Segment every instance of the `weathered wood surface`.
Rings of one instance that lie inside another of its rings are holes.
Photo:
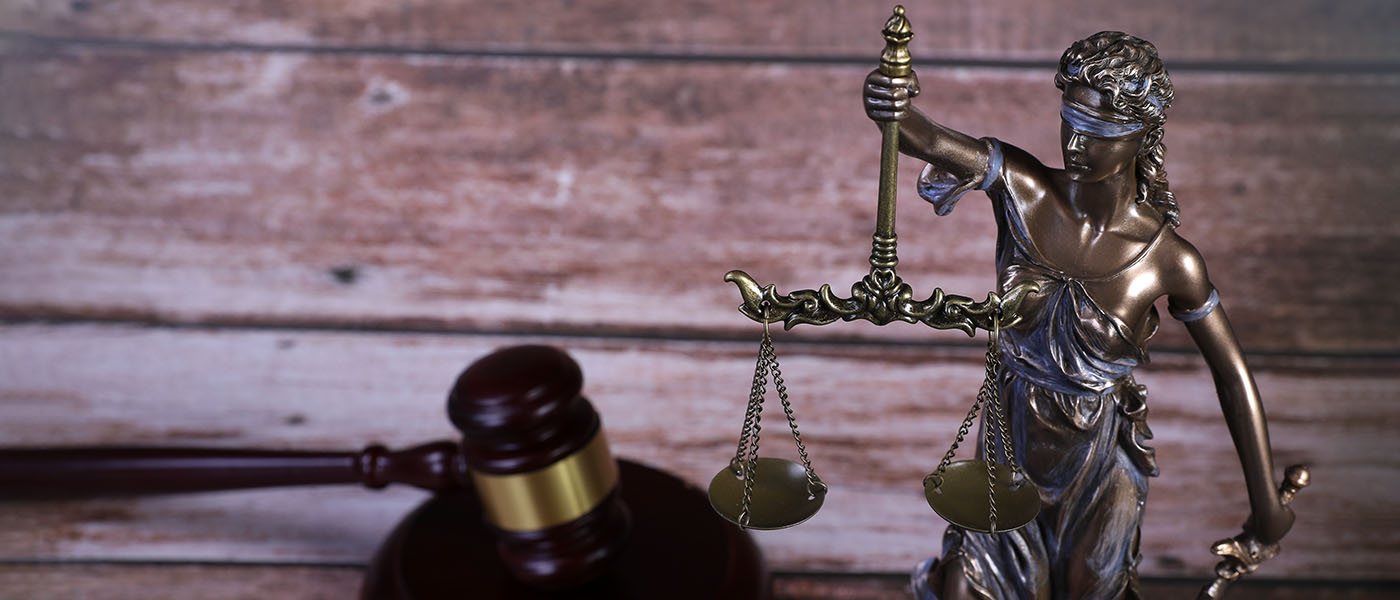
[[[841,0],[809,2],[691,0],[654,5],[626,1],[574,2],[563,0],[505,3],[470,0],[315,0],[275,6],[251,0],[186,2],[177,6],[153,0],[27,1],[0,3],[0,22],[6,30],[55,36],[194,44],[239,44],[328,48],[349,47],[428,51],[655,54],[685,56],[865,57],[880,51],[879,29],[894,3]],[[1102,0],[1046,3],[1033,0],[994,0],[982,2],[928,4],[908,3],[916,36],[911,47],[916,58],[1055,61],[1070,42],[1102,29],[1122,29],[1156,42],[1166,55],[1177,61],[1259,64],[1394,63],[1400,58],[1400,42],[1394,34],[1400,9],[1385,0],[1278,0],[1270,3],[1197,0],[1149,4]]]
[[[0,600],[28,600],[54,598],[77,598],[97,600],[149,600],[153,595],[164,598],[198,598],[202,600],[341,600],[354,597],[359,588],[362,570],[350,567],[239,565],[63,564],[23,565],[0,565]],[[896,575],[828,576],[782,573],[774,575],[774,600],[909,600],[907,578]],[[1384,584],[1341,583],[1301,584],[1294,582],[1247,581],[1231,588],[1230,600],[1387,600],[1394,597],[1395,587]],[[1191,598],[1198,589],[1200,582],[1147,580],[1143,591],[1152,598]]]
[[[704,482],[731,451],[753,358],[755,327],[734,313],[738,294],[718,276],[735,267],[787,289],[851,282],[863,274],[873,211],[877,137],[858,109],[857,88],[881,44],[874,34],[890,7],[876,3],[565,2],[487,3],[458,0],[158,3],[147,0],[25,0],[0,4],[0,320],[166,322],[183,328],[35,324],[0,326],[0,445],[128,443],[354,449],[371,440],[403,445],[452,435],[441,406],[453,374],[496,346],[539,340],[573,348],[620,453]],[[1399,213],[1392,157],[1400,155],[1400,6],[1383,0],[1147,3],[995,1],[932,8],[911,4],[926,110],[951,126],[1020,144],[1057,165],[1055,95],[1047,67],[1071,40],[1100,29],[1119,28],[1158,42],[1179,87],[1167,134],[1172,185],[1183,203],[1183,233],[1203,250],[1246,349],[1253,350],[1280,463],[1310,462],[1317,482],[1298,498],[1299,525],[1261,577],[1393,579],[1400,556],[1400,408]],[[0,597],[134,597],[348,597],[359,584],[354,569],[305,565],[363,564],[390,526],[424,496],[412,490],[369,492],[351,487],[0,506]],[[941,454],[981,375],[976,340],[906,328],[849,325],[795,332],[778,340],[815,461],[835,490],[823,514],[797,530],[759,536],[773,566],[789,571],[898,572],[937,549],[942,525],[922,503],[916,483]],[[1164,476],[1153,482],[1142,570],[1157,576],[1204,577],[1210,541],[1237,531],[1245,503],[1240,478],[1204,366],[1192,355],[1163,352],[1141,379],[1153,389],[1153,422]],[[979,295],[991,286],[992,219],[976,194],[952,218],[938,219],[910,193],[916,165],[904,164],[901,271],[918,289]],[[901,577],[796,575],[776,580],[781,598],[904,598]],[[1343,590],[1289,584],[1237,589],[1235,597],[1382,598],[1382,584]],[[265,562],[277,567],[28,564],[67,560]],[[1189,349],[1181,327],[1166,323],[1154,349]],[[1179,583],[1161,596],[1187,597],[1196,584]],[[426,335],[438,329],[506,335]],[[318,328],[399,332],[313,332]]]
[[[194,323],[748,337],[756,327],[735,313],[738,292],[718,278],[733,267],[789,290],[831,282],[840,291],[863,275],[872,225],[878,138],[856,99],[865,66],[511,59],[449,56],[166,51],[10,43],[0,58],[0,254],[0,316],[17,319],[107,319]],[[1168,127],[1169,172],[1183,207],[1183,234],[1202,249],[1246,348],[1258,351],[1352,354],[1400,352],[1400,209],[1392,202],[1400,177],[1382,157],[1400,155],[1400,75],[1355,76],[1187,73],[1177,76],[1178,102]],[[924,69],[922,106],[953,127],[1014,142],[1057,164],[1056,94],[1048,70]],[[980,297],[991,287],[992,220],[979,193],[949,218],[937,219],[911,192],[917,165],[904,161],[901,270],[921,295],[933,288]],[[830,338],[967,341],[961,334],[850,325],[802,334]],[[1168,324],[1157,348],[1191,347],[1181,327]]]
[[[0,564],[0,600],[40,600],[61,599],[104,600],[150,600],[156,598],[214,600],[348,600],[358,596],[363,571],[354,567],[237,565],[58,564]]]
[[[899,575],[887,576],[870,575],[832,576],[804,574],[775,576],[774,587],[775,600],[909,600],[910,596],[908,577]],[[1389,600],[1395,597],[1397,585],[1388,583],[1343,583],[1337,582],[1311,583],[1247,580],[1230,587],[1229,600]],[[1183,600],[1195,597],[1204,582],[1197,581],[1170,580],[1149,578],[1142,582],[1142,593],[1148,598],[1156,600]]]
[[[148,328],[100,325],[12,325],[0,328],[0,442],[6,445],[161,444],[353,449],[373,440],[399,446],[452,435],[442,411],[449,383],[463,366],[496,347],[530,340],[568,347],[584,368],[586,393],[602,413],[614,451],[704,483],[732,454],[752,366],[753,343]],[[942,524],[923,502],[918,482],[942,455],[981,378],[980,357],[974,349],[794,343],[780,338],[778,350],[814,465],[834,489],[821,513],[800,528],[757,535],[773,568],[788,571],[900,572],[938,549]],[[412,490],[365,491],[353,487],[252,491],[127,500],[7,503],[0,513],[0,560],[150,560],[357,564],[366,561],[390,526],[424,496]],[[1267,406],[1278,462],[1311,464],[1315,483],[1294,501],[1300,518],[1281,555],[1260,576],[1283,578],[1387,578],[1400,559],[1400,492],[1397,488],[1400,369],[1394,359],[1331,361],[1259,356],[1253,361]],[[1152,390],[1152,420],[1163,477],[1155,479],[1144,534],[1146,575],[1202,577],[1213,562],[1206,549],[1213,540],[1236,533],[1246,511],[1242,480],[1204,365],[1193,356],[1163,355],[1140,377]],[[795,453],[772,427],[763,447],[779,456]]]

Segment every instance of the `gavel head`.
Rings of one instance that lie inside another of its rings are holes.
[[[583,376],[579,367],[566,353],[548,346],[518,346],[497,351],[470,365],[458,378],[448,398],[448,417],[463,434],[462,449],[467,467],[486,513],[486,519],[499,535],[498,553],[513,575],[523,582],[546,590],[574,586],[601,575],[626,541],[630,528],[630,516],[618,493],[618,467],[610,452],[596,410],[580,394]]]

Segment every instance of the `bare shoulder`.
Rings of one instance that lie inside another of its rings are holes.
[[[1003,164],[1001,170],[1001,179],[997,184],[1004,186],[1015,200],[1023,205],[1023,210],[1035,204],[1055,187],[1055,177],[1063,171],[1047,167],[1033,155],[1014,145],[1002,143]]]
[[[1157,268],[1161,274],[1170,307],[1188,310],[1199,307],[1208,301],[1214,287],[1209,278],[1205,261],[1198,249],[1174,230],[1170,230],[1164,237],[1156,257]]]
[[[1043,186],[1045,181],[1052,176],[1054,170],[1047,167],[1033,155],[1018,147],[1002,142],[1003,164],[1002,173],[1008,184],[1019,187],[1030,185]]]

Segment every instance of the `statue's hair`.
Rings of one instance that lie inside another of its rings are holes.
[[[1121,32],[1103,31],[1074,43],[1062,55],[1055,81],[1056,87],[1062,90],[1071,85],[1085,85],[1106,94],[1115,110],[1144,124],[1147,131],[1137,162],[1137,200],[1157,207],[1174,226],[1179,224],[1179,208],[1168,185],[1164,162],[1166,150],[1163,140],[1163,127],[1166,119],[1165,111],[1173,101],[1173,86],[1154,45],[1149,42]]]

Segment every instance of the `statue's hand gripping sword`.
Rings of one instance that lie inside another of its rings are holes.
[[[880,122],[882,135],[881,162],[876,230],[872,238],[871,272],[852,286],[850,298],[838,297],[826,283],[817,290],[798,290],[788,294],[779,294],[773,285],[761,286],[743,270],[731,270],[724,279],[738,286],[744,302],[738,310],[752,320],[768,323],[782,321],[786,330],[798,324],[824,325],[840,319],[846,321],[860,319],[883,325],[898,320],[913,323],[923,323],[936,329],[959,329],[972,336],[978,328],[988,330],[1013,326],[1020,321],[1017,309],[1026,296],[1040,290],[1034,283],[1022,283],[1000,294],[991,291],[983,302],[935,289],[928,299],[916,300],[910,285],[902,281],[895,271],[897,263],[895,225],[896,187],[899,138],[899,121]],[[897,6],[882,31],[887,43],[878,68],[887,77],[906,77],[912,73],[912,62],[907,47],[913,33],[902,6]]]
[[[1277,555],[1280,549],[1279,544],[1262,544],[1253,535],[1246,531],[1236,536],[1215,542],[1211,548],[1212,553],[1224,557],[1215,567],[1216,577],[1214,581],[1202,588],[1196,600],[1220,600],[1231,583],[1243,576],[1253,572],[1265,561]],[[1289,504],[1296,493],[1310,484],[1310,472],[1305,465],[1294,465],[1285,470],[1285,480],[1280,487],[1280,498],[1283,504]]]

